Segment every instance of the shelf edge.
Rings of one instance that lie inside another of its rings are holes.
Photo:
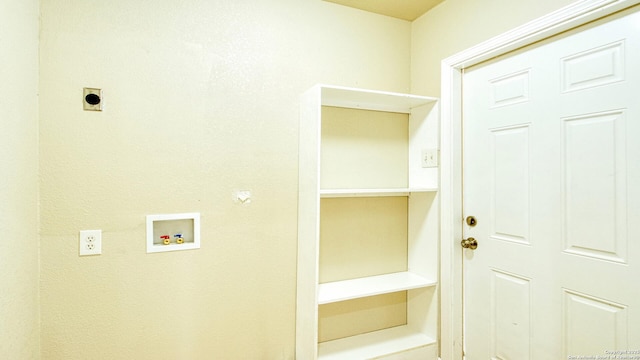
[[[319,344],[319,350],[318,359],[329,360],[345,359],[376,358],[380,357],[408,351],[415,349],[436,345],[438,341],[423,333],[412,331],[405,325],[401,326],[390,328],[325,342]]]
[[[375,197],[404,196],[408,196],[412,193],[438,192],[438,188],[389,188],[387,189],[322,189],[319,191],[320,197],[325,198],[352,197]]]
[[[360,278],[319,284],[318,289],[318,305],[321,305],[343,301],[396,292],[422,288],[432,287],[437,285],[437,281],[409,272],[394,273]],[[370,286],[371,283],[382,283],[387,282],[391,279],[394,281],[403,281],[399,286],[379,285]],[[364,288],[362,290],[354,291],[358,287]],[[348,289],[347,291],[341,290],[344,288]]]

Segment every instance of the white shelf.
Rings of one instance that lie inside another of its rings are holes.
[[[340,107],[382,111],[387,112],[410,113],[413,108],[431,103],[437,101],[437,98],[407,94],[350,88],[334,86],[321,85],[322,95],[322,105]]]
[[[325,304],[353,299],[407,290],[437,285],[435,281],[410,272],[399,272],[394,273],[374,276],[320,284],[318,288],[318,304]]]
[[[434,188],[389,188],[385,189],[320,189],[320,197],[323,198],[355,197],[383,197],[404,196],[408,196],[412,193],[425,192],[435,192],[438,190]]]
[[[329,360],[375,359],[382,356],[394,354],[435,344],[435,340],[422,333],[412,331],[406,326],[399,326],[369,333],[340,339],[322,343],[319,344],[319,348],[318,359]]]

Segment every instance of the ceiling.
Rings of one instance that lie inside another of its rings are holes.
[[[323,0],[330,2],[347,6],[371,12],[389,16],[410,21],[412,21],[419,17],[429,10],[445,0]]]

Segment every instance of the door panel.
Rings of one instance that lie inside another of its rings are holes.
[[[531,322],[530,302],[531,294],[530,279],[492,269],[491,297],[492,301],[490,322],[492,329],[491,353],[502,359],[529,359],[530,354]]]
[[[463,79],[463,130],[464,162],[463,173],[464,215],[477,218],[476,226],[463,225],[465,237],[473,237],[479,242],[476,250],[465,249],[463,253],[465,355],[467,359],[559,359],[571,356],[604,356],[615,350],[640,350],[640,242],[630,237],[630,231],[640,220],[640,163],[634,156],[640,153],[640,43],[640,14],[637,7],[466,70]]]
[[[566,290],[564,292],[563,311],[565,315],[563,320],[563,346],[568,354],[599,354],[605,357],[608,349],[627,350],[628,339],[627,328],[628,315],[627,306],[613,303],[606,300]],[[586,339],[591,339],[587,343]]]
[[[563,119],[563,136],[562,140],[564,179],[563,215],[565,226],[565,252],[600,259],[626,263],[626,250],[627,246],[626,233],[627,212],[626,183],[627,174],[626,167],[626,118],[624,109],[610,112],[573,117]],[[591,202],[598,206],[590,206]]]
[[[495,129],[490,129],[490,156],[492,163],[489,167],[493,169],[491,181],[492,185],[491,190],[490,218],[492,219],[490,235],[493,239],[509,241],[525,244],[529,244],[529,204],[530,190],[528,182],[529,178],[529,125],[524,125]]]

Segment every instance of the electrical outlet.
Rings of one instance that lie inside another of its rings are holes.
[[[438,167],[438,150],[436,149],[423,149],[421,155],[422,163],[422,167],[425,168]]]
[[[88,111],[103,111],[103,99],[102,90],[98,88],[83,88],[83,110]]]
[[[79,246],[79,256],[94,255],[101,255],[101,230],[84,230],[80,231]]]

